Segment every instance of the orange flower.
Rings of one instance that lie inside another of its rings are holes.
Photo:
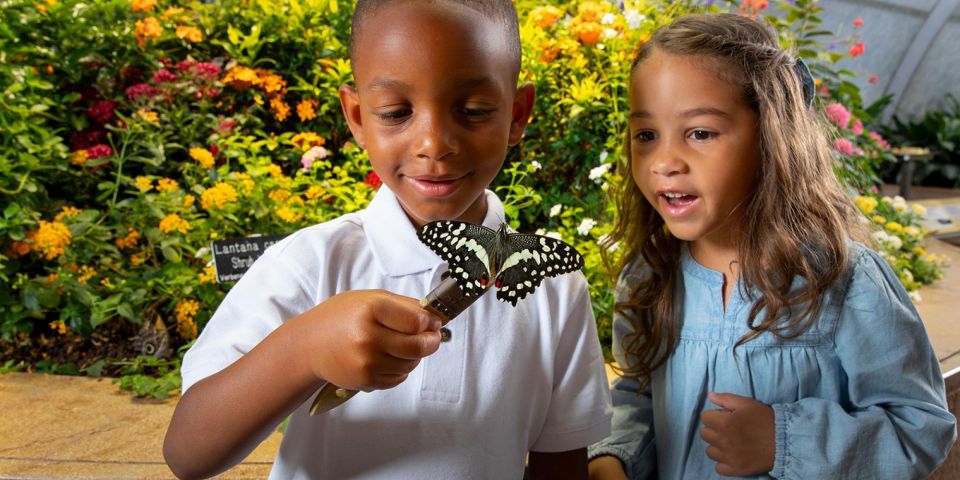
[[[604,29],[600,24],[590,22],[581,24],[576,27],[578,38],[582,43],[589,45],[594,45],[599,41]]]
[[[587,1],[580,4],[578,8],[578,15],[582,22],[587,23],[594,22],[598,22],[607,10],[607,8],[601,3],[591,1]]]
[[[50,222],[40,220],[39,227],[34,236],[35,249],[42,253],[47,260],[51,260],[64,253],[65,253],[65,247],[71,244],[72,234],[68,228],[62,223],[58,221]]]
[[[316,118],[316,114],[315,109],[317,106],[317,101],[312,99],[299,102],[296,108],[297,114],[302,123]]]
[[[177,37],[188,41],[192,43],[197,43],[203,41],[203,35],[200,29],[195,27],[181,25],[177,27],[175,34]]]
[[[241,66],[237,66],[230,69],[221,80],[223,83],[227,84],[236,89],[243,90],[248,88],[255,83],[258,79],[256,72],[248,67]]]
[[[178,230],[180,233],[185,234],[190,230],[191,226],[187,221],[183,219],[176,213],[173,213],[168,215],[160,221],[159,228],[163,233],[170,233]]]
[[[563,11],[554,6],[540,6],[532,10],[529,17],[534,23],[536,25],[541,28],[548,28],[554,25],[563,14]]]
[[[299,146],[302,150],[306,151],[313,147],[323,146],[325,143],[325,139],[313,132],[302,132],[296,134],[291,138],[291,142]]]
[[[541,53],[538,59],[541,63],[549,63],[553,61],[559,55],[560,50],[559,46],[556,41],[552,40],[547,40],[541,43]]]
[[[289,116],[290,112],[290,108],[288,104],[279,96],[275,96],[270,99],[270,106],[274,113],[276,120],[282,122]]]
[[[77,150],[71,155],[70,163],[79,166],[83,166],[86,162],[88,160],[89,156],[86,150]]]
[[[152,11],[156,7],[157,1],[155,0],[132,0],[131,4],[133,12],[143,13]]]
[[[142,20],[138,20],[135,25],[135,31],[138,46],[143,47],[146,43],[148,39],[160,37],[163,29],[155,17],[149,17]]]
[[[860,17],[858,17],[853,20],[853,24],[855,28],[858,28],[864,25],[864,20]]]
[[[234,187],[226,183],[221,182],[203,191],[201,195],[201,204],[204,209],[209,210],[213,207],[222,208],[228,204],[236,201],[238,197]]]
[[[203,168],[208,169],[214,166],[215,161],[213,156],[211,152],[204,148],[199,148],[195,147],[189,149],[189,156],[198,162]]]
[[[130,230],[127,235],[123,238],[118,238],[114,241],[118,248],[125,249],[135,247],[141,235],[138,231],[134,230]]]
[[[69,206],[65,206],[54,218],[55,221],[60,221],[64,218],[71,218],[77,216],[82,210],[75,207]]]

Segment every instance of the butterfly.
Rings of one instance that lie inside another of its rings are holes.
[[[516,305],[518,301],[534,291],[545,277],[551,277],[581,269],[584,264],[583,258],[575,248],[564,242],[550,237],[532,234],[510,233],[503,222],[497,231],[484,226],[456,221],[434,221],[421,227],[417,234],[420,240],[449,264],[449,273],[456,281],[464,296],[471,297],[479,295],[486,291],[492,281],[497,290],[498,300]]]

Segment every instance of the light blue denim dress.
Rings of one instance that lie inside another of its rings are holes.
[[[613,455],[623,462],[630,478],[692,479],[725,478],[716,473],[716,463],[705,455],[707,445],[700,435],[702,412],[719,407],[706,400],[707,392],[731,393],[750,397],[772,406],[775,414],[776,449],[774,470],[757,478],[802,479],[901,479],[924,478],[943,461],[956,436],[956,421],[946,408],[944,385],[938,363],[921,320],[896,275],[880,256],[859,243],[850,243],[850,268],[828,293],[815,326],[798,337],[784,341],[767,333],[733,350],[734,343],[748,332],[747,319],[751,304],[737,285],[725,313],[722,302],[722,274],[696,263],[685,247],[681,259],[683,276],[683,323],[677,348],[665,364],[654,372],[649,389],[639,393],[637,381],[618,378],[613,387],[614,418],[611,436],[590,448],[590,457]],[[641,276],[643,268],[636,264],[626,269],[618,285],[617,300],[624,300]],[[614,356],[623,363],[622,340],[633,331],[628,319],[618,316],[614,319]]]

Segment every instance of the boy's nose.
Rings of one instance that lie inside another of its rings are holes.
[[[449,122],[445,122],[441,115],[430,115],[420,117],[415,145],[415,152],[418,157],[433,160],[440,160],[453,154],[457,151],[456,139]]]

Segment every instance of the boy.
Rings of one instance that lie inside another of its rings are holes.
[[[501,202],[486,189],[503,164],[508,146],[520,141],[534,101],[532,85],[517,87],[520,53],[516,13],[511,1],[359,0],[354,16],[351,52],[356,86],[339,89],[343,111],[357,143],[368,150],[372,165],[384,183],[367,210],[299,231],[270,248],[233,288],[185,358],[182,371],[184,393],[169,427],[163,450],[168,464],[179,477],[210,476],[240,462],[285,416],[292,414],[271,478],[521,478],[528,451],[530,478],[586,478],[585,447],[609,433],[610,400],[584,276],[572,274],[545,280],[538,291],[513,307],[486,294],[449,325],[453,338],[439,347],[439,321],[418,307],[417,299],[439,283],[445,264],[416,238],[415,229],[432,220],[456,219],[496,228],[505,216]],[[336,409],[312,418],[307,413],[313,394],[328,381],[342,387],[366,391]]]

